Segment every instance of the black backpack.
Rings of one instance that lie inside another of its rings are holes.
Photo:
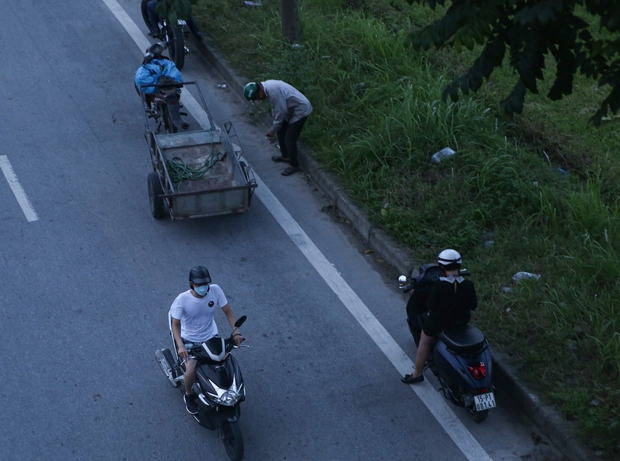
[[[408,301],[406,309],[408,319],[415,319],[416,316],[426,312],[426,304],[431,287],[443,274],[443,270],[438,264],[425,264],[420,267],[418,276],[413,279],[413,284],[414,290]]]

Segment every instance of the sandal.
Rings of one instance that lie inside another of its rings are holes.
[[[283,176],[288,176],[293,174],[299,171],[300,169],[299,167],[289,166],[289,167],[282,171],[281,174]]]
[[[422,382],[424,381],[424,377],[425,376],[421,375],[417,377],[414,377],[412,372],[412,374],[408,374],[401,378],[401,382],[408,384],[413,384],[417,383]]]
[[[281,156],[272,156],[271,159],[272,161],[277,162],[290,163],[290,159],[289,158],[285,158],[280,155]]]

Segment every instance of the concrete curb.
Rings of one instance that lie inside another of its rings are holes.
[[[568,461],[591,461],[599,457],[574,437],[575,431],[574,425],[570,423],[550,405],[544,403],[520,380],[502,352],[492,347],[495,385],[513,398],[528,417],[538,428],[556,447]],[[363,240],[401,273],[408,274],[417,266],[409,250],[398,247],[391,238],[382,231],[371,224],[363,210],[353,204],[334,174],[325,169],[313,159],[309,149],[300,144],[299,153],[300,164],[325,195],[329,197],[338,210],[361,236]],[[217,72],[221,75],[232,90],[242,96],[244,86],[249,80],[240,78],[227,64],[226,60],[209,41],[196,42],[198,49]],[[268,113],[260,117],[266,127],[272,123]]]

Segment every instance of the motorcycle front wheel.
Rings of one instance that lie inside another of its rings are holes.
[[[225,447],[226,452],[230,459],[234,461],[242,461],[244,454],[244,446],[240,427],[239,426],[238,421],[232,421],[224,420],[222,423],[223,442]]]
[[[169,49],[172,61],[173,61],[178,69],[180,70],[184,67],[185,51],[183,28],[179,27],[172,27],[169,25],[167,25],[167,41],[170,41]]]

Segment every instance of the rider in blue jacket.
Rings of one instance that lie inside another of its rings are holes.
[[[147,49],[142,65],[138,69],[135,74],[135,84],[137,89],[145,95],[147,105],[150,107],[152,101],[153,101],[156,90],[155,86],[151,86],[141,87],[141,85],[152,85],[156,84],[161,76],[169,77],[179,82],[183,83],[183,77],[173,61],[163,55],[163,45],[156,43]]]

